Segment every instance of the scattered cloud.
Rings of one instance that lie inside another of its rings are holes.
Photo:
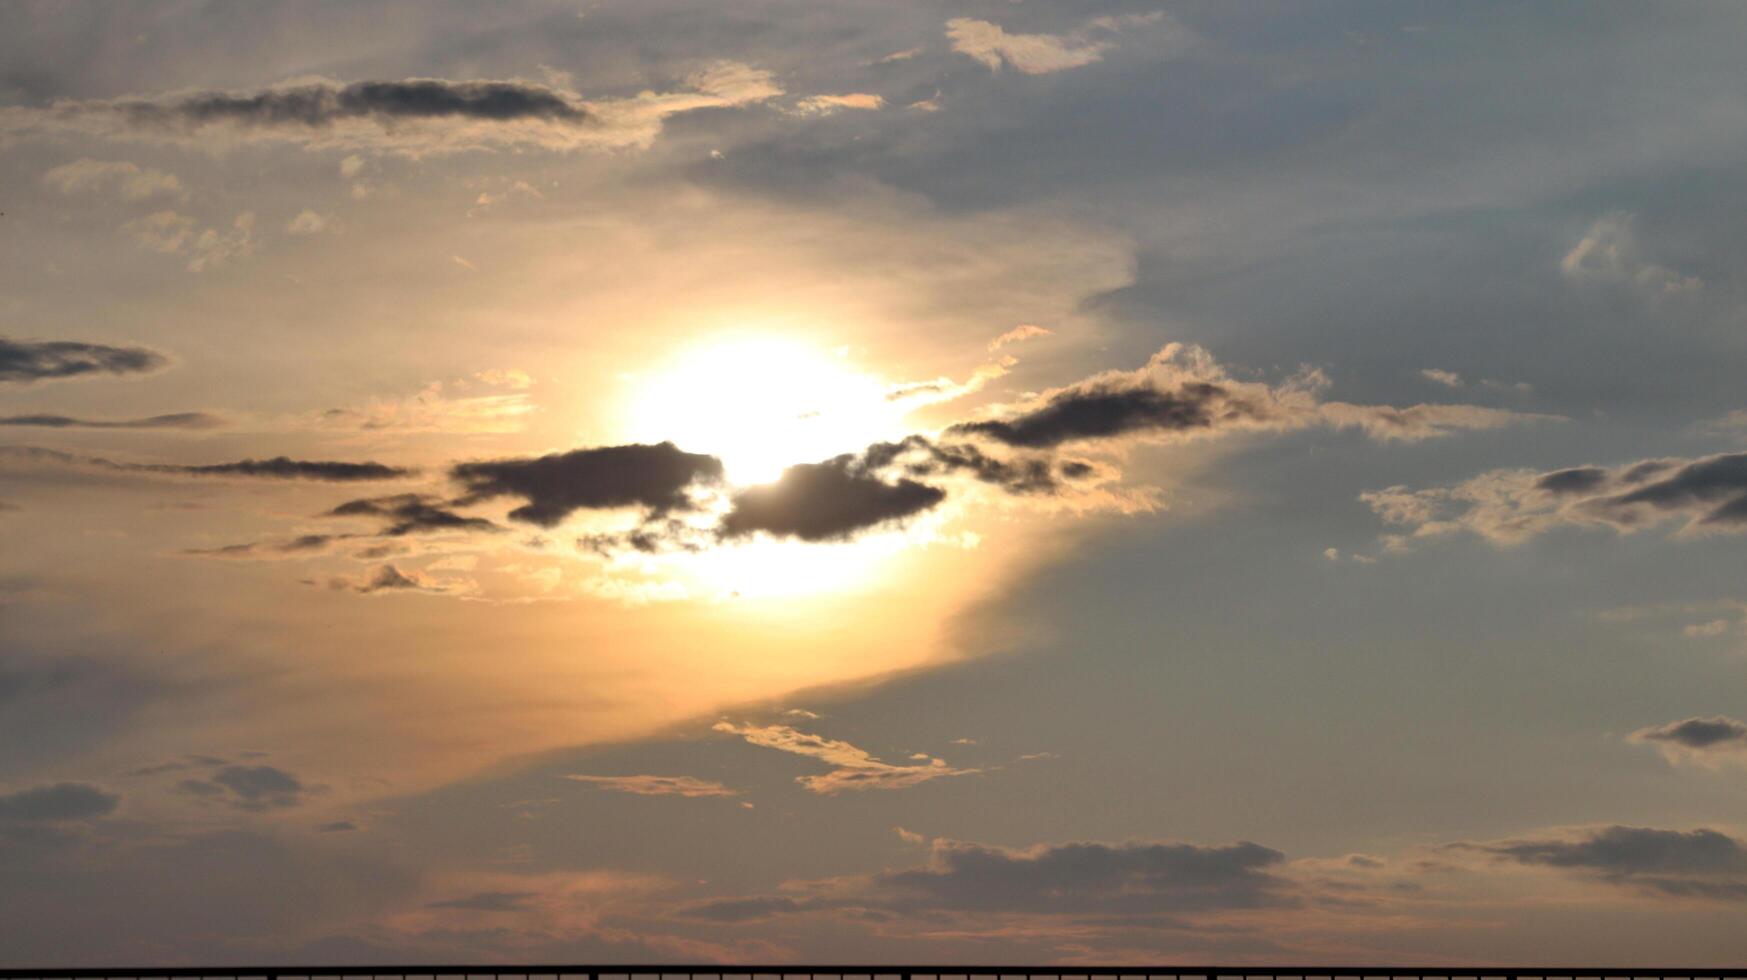
[[[713,726],[713,730],[741,737],[751,744],[818,759],[832,766],[832,770],[824,774],[797,777],[797,782],[812,792],[829,795],[848,790],[899,789],[940,778],[975,774],[980,770],[951,768],[943,760],[930,758],[922,765],[894,765],[882,762],[852,744],[803,732],[786,725],[740,725],[722,720]]]
[[[83,158],[52,168],[43,175],[43,182],[64,195],[99,194],[115,197],[128,202],[136,202],[162,196],[183,199],[187,196],[181,181],[173,174],[125,161],[106,161],[89,158]]]
[[[87,783],[62,782],[0,794],[0,824],[50,824],[90,820],[110,815],[116,810],[120,802],[119,796]]]
[[[651,445],[635,444],[575,450],[538,457],[460,463],[449,472],[466,489],[459,503],[472,503],[505,496],[518,497],[527,502],[508,513],[510,519],[547,528],[555,526],[576,510],[636,507],[656,516],[695,508],[693,493],[698,486],[719,482],[724,474],[721,461],[713,456],[684,452],[670,442]]]
[[[1422,377],[1441,385],[1451,388],[1463,388],[1465,383],[1462,377],[1455,372],[1444,370],[1427,368],[1419,372]]]
[[[160,142],[200,142],[206,145],[247,142],[287,143],[314,149],[427,154],[514,147],[567,151],[649,146],[668,117],[684,112],[758,104],[782,94],[769,72],[736,62],[718,62],[689,75],[680,90],[664,93],[646,91],[630,98],[590,100],[569,89],[523,80],[454,80],[431,78],[346,82],[330,79],[302,80],[256,90],[187,92],[102,99],[61,99],[45,107],[16,106],[0,109],[0,131],[17,136],[51,137],[68,135]]]
[[[1022,73],[1035,75],[1053,73],[1098,62],[1114,44],[1118,31],[1148,24],[1169,23],[1163,11],[1145,14],[1102,17],[1091,20],[1082,28],[1063,35],[1040,34],[1012,34],[992,22],[971,18],[954,18],[946,23],[946,32],[953,50],[971,57],[995,72],[1006,66]]]
[[[877,110],[884,107],[885,101],[880,95],[868,93],[847,93],[849,94],[818,95],[805,98],[797,102],[793,111],[797,114],[818,116],[832,115],[842,110]]]
[[[1629,740],[1658,747],[1670,762],[1677,764],[1690,763],[1709,766],[1725,761],[1747,763],[1747,723],[1729,717],[1719,716],[1693,717],[1637,730],[1629,735]]]
[[[140,246],[151,251],[187,257],[186,269],[193,272],[200,272],[219,266],[232,258],[246,254],[253,250],[255,244],[253,234],[256,218],[253,212],[243,212],[236,215],[228,229],[213,227],[202,228],[194,218],[172,210],[160,210],[128,222],[122,226]]]
[[[499,531],[498,526],[486,519],[461,515],[447,508],[440,499],[429,495],[408,493],[353,500],[339,505],[323,515],[333,517],[369,517],[382,519],[386,523],[380,533],[391,538],[414,534],[449,531]]]
[[[332,226],[332,218],[305,207],[297,215],[287,222],[285,229],[287,233],[295,235],[317,235],[329,230]]]
[[[737,791],[720,783],[687,776],[636,775],[622,776],[609,776],[569,774],[566,779],[602,789],[639,795],[697,797],[722,797],[739,795]]]
[[[1007,345],[1019,343],[1029,340],[1054,335],[1052,330],[1033,324],[1021,324],[995,338],[988,344],[988,351],[993,352]]]
[[[310,790],[299,778],[281,769],[267,765],[227,765],[219,768],[207,778],[182,780],[177,787],[183,793],[246,811],[263,811],[295,807],[304,801]]]
[[[897,523],[939,505],[947,496],[943,490],[905,478],[889,483],[873,474],[862,459],[846,455],[821,463],[799,464],[786,468],[776,482],[744,489],[733,496],[731,508],[721,521],[720,531],[727,539],[748,537],[756,532],[814,542],[843,540],[869,528]]]
[[[1606,527],[1625,534],[1674,520],[1682,521],[1681,534],[1747,531],[1747,453],[1727,453],[1693,459],[1655,458],[1609,467],[1590,465],[1538,472],[1531,470],[1494,470],[1453,486],[1414,490],[1400,485],[1360,495],[1386,523],[1406,527],[1412,537],[1424,538],[1469,531],[1499,545],[1516,543],[1561,526]]]
[[[1702,280],[1651,261],[1644,255],[1635,235],[1633,215],[1615,210],[1596,219],[1577,243],[1561,260],[1560,270],[1568,280],[1580,283],[1608,282],[1628,285],[1656,295],[1691,293],[1704,288]]]
[[[46,341],[16,340],[0,336],[0,382],[29,383],[45,380],[59,380],[107,375],[130,375],[154,372],[168,365],[168,359],[158,352],[142,347],[118,346],[76,341]]]
[[[1569,832],[1552,837],[1450,845],[1452,849],[1476,851],[1504,861],[1569,871],[1645,892],[1676,897],[1747,902],[1747,849],[1740,840],[1708,828],[1684,831],[1614,825]]]
[[[525,373],[515,369],[496,369],[445,381],[431,382],[409,397],[374,400],[357,406],[326,409],[313,421],[317,427],[372,432],[433,432],[458,435],[502,434],[520,431],[535,408],[529,392],[534,380]]]

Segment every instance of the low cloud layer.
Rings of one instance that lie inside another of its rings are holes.
[[[27,341],[0,337],[0,382],[25,383],[106,375],[126,375],[148,373],[165,367],[169,360],[158,352],[140,347],[128,347],[73,341]]]
[[[55,428],[111,429],[209,429],[224,426],[224,420],[217,416],[201,412],[184,412],[121,420],[99,420],[52,414],[31,414],[0,417],[0,426]]]
[[[1432,537],[1459,532],[1471,532],[1498,544],[1512,544],[1563,526],[1608,528],[1624,534],[1677,520],[1682,533],[1747,531],[1747,453],[1726,453],[1693,459],[1656,458],[1614,466],[1579,466],[1547,471],[1494,470],[1453,486],[1415,490],[1400,486],[1365,493],[1361,496],[1385,522],[1405,528],[1412,537]]]
[[[1547,867],[1583,874],[1614,884],[1668,896],[1747,902],[1747,846],[1740,840],[1709,828],[1681,831],[1616,825],[1579,832],[1568,836],[1453,845],[1457,849],[1476,851],[1518,864]]]

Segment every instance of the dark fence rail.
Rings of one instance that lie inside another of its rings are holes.
[[[944,965],[910,966],[890,965],[548,965],[492,965],[256,966],[209,967],[0,969],[0,980],[319,980],[325,978],[368,980],[416,980],[525,978],[529,980],[658,980],[706,977],[721,980],[789,980],[829,978],[840,980],[1163,980],[1467,980],[1747,980],[1747,968],[1638,969],[1634,968],[1261,966],[1255,967],[1186,966],[1059,966],[1037,967]]]

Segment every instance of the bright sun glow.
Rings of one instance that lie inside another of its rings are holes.
[[[668,366],[641,380],[633,399],[629,421],[633,437],[639,441],[671,440],[686,451],[711,453],[722,459],[730,482],[740,485],[769,482],[794,463],[816,462],[901,433],[901,411],[887,397],[889,386],[878,378],[855,371],[841,358],[786,339],[764,338],[723,341],[692,348]]]

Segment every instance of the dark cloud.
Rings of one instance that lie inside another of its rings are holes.
[[[1072,441],[1113,438],[1134,433],[1208,430],[1225,423],[1266,421],[1271,417],[1267,407],[1235,394],[1225,386],[1207,381],[1190,381],[1170,391],[1116,382],[1087,384],[1059,391],[1035,408],[1006,419],[965,422],[950,426],[949,433],[986,438],[1012,446],[1034,449],[1050,449]]]
[[[20,426],[58,428],[135,429],[171,428],[178,429],[206,429],[218,427],[226,424],[222,418],[204,412],[185,412],[122,420],[93,420],[53,414],[32,414],[0,417],[0,426]]]
[[[702,485],[721,482],[724,465],[714,456],[684,452],[669,441],[654,445],[636,444],[575,450],[528,459],[508,459],[457,464],[450,474],[466,488],[458,503],[471,503],[504,496],[521,498],[527,502],[509,513],[511,519],[544,527],[554,527],[576,510],[639,507],[656,516],[695,508],[692,491]]]
[[[64,782],[0,795],[0,822],[27,823],[55,823],[95,819],[112,814],[119,804],[120,797],[89,784],[69,782]]]
[[[419,533],[447,531],[499,531],[498,526],[486,519],[461,515],[445,507],[440,499],[428,495],[414,494],[399,494],[348,501],[327,512],[324,516],[380,518],[386,522],[381,534],[395,537]]]
[[[227,477],[334,482],[359,482],[394,479],[412,475],[417,471],[370,461],[362,462],[293,459],[285,456],[211,464],[162,464],[122,462],[101,457],[80,455],[35,447],[0,446],[0,454],[33,462],[92,468],[115,472],[204,477]]]
[[[1460,844],[1453,847],[1484,852],[1502,860],[1591,874],[1611,883],[1674,896],[1747,901],[1747,849],[1740,840],[1710,829],[1683,831],[1617,826],[1597,829],[1577,837],[1531,840],[1512,840],[1482,844]]]
[[[581,123],[590,119],[587,110],[559,91],[529,82],[414,79],[402,81],[365,81],[342,85],[324,82],[249,93],[200,92],[160,101],[128,100],[109,104],[135,125],[172,128],[194,128],[221,123],[249,127],[326,127],[345,120],[370,119],[387,126],[400,119],[453,119],[504,122],[523,120]]]
[[[1072,843],[1015,850],[952,840],[935,840],[927,868],[883,873],[874,878],[875,891],[889,895],[897,906],[919,909],[935,908],[1078,913],[1142,913],[1259,907],[1285,902],[1286,882],[1268,870],[1285,862],[1281,852],[1249,842],[1209,847],[1180,843]]]
[[[359,535],[306,534],[277,542],[261,542],[241,543],[216,547],[184,550],[183,554],[191,556],[224,559],[269,559],[318,553],[326,551],[333,542],[354,539]]]
[[[891,484],[870,473],[861,459],[847,454],[825,462],[790,466],[776,482],[746,489],[733,496],[731,510],[721,519],[720,532],[726,538],[742,538],[761,531],[776,537],[791,537],[811,542],[843,540],[872,527],[901,521],[936,506],[946,498],[943,490],[905,478]]]
[[[101,374],[118,375],[145,373],[164,367],[169,361],[163,355],[148,349],[69,341],[22,341],[0,337],[0,382],[30,383],[41,380],[75,378]]]
[[[145,467],[154,471],[199,476],[236,476],[257,478],[338,482],[356,482],[395,479],[412,475],[414,470],[372,462],[353,462],[291,459],[283,455],[269,459],[249,459],[219,464]]]
[[[685,917],[725,923],[737,923],[765,919],[773,916],[801,912],[820,907],[820,903],[813,901],[804,901],[782,896],[755,896],[743,898],[716,899],[691,903],[678,908],[678,914]]]
[[[339,833],[356,831],[360,829],[358,825],[352,821],[345,820],[323,823],[315,828],[316,833]]]
[[[516,911],[525,907],[528,900],[537,897],[537,892],[527,892],[494,891],[478,893],[463,897],[428,903],[427,907],[437,909],[457,909],[473,911],[496,912]]]
[[[1594,490],[1606,481],[1608,475],[1606,470],[1598,467],[1584,466],[1549,472],[1539,477],[1535,482],[1535,488],[1556,494],[1582,493]]]
[[[913,435],[897,442],[876,443],[863,452],[860,462],[869,471],[882,471],[898,465],[908,476],[930,477],[945,473],[960,473],[1017,494],[1049,493],[1058,489],[1053,462],[1049,458],[1033,457],[1016,460],[997,459],[970,443],[940,443],[919,435]]]
[[[1630,738],[1639,741],[1664,743],[1695,751],[1722,751],[1747,749],[1747,723],[1723,716],[1691,718],[1638,730]]]
[[[1518,541],[1561,526],[1602,526],[1626,533],[1669,520],[1684,520],[1687,530],[1747,531],[1747,451],[1689,459],[1650,459],[1613,467],[1581,466],[1538,473],[1524,470],[1494,470],[1456,485],[1418,490],[1394,487],[1361,495],[1386,522],[1410,526],[1421,536],[1466,530],[1504,544]]]
[[[177,785],[185,793],[223,802],[237,809],[255,811],[294,807],[301,803],[309,790],[295,775],[272,766],[262,765],[230,765],[220,768],[206,779],[188,779]]]

